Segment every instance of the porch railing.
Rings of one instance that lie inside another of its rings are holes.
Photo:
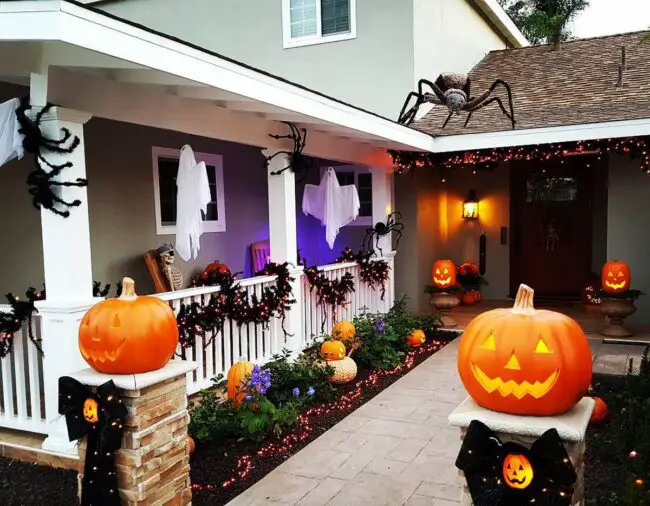
[[[43,373],[43,358],[37,349],[29,340],[27,323],[14,335],[12,350],[8,356],[0,360],[0,403],[1,407],[0,426],[8,428],[42,434],[48,434],[45,412]],[[36,314],[32,317],[33,332],[35,336],[40,337],[40,316]],[[0,312],[8,312],[12,309],[6,305],[0,305]]]

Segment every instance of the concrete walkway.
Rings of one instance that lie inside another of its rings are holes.
[[[271,504],[285,504],[305,506],[401,505],[412,506],[434,505],[439,506],[458,505],[460,498],[461,482],[454,464],[460,445],[458,430],[447,426],[447,416],[467,395],[459,379],[456,367],[457,339],[410,372],[314,441],[231,502],[229,506],[255,506]],[[594,372],[624,373],[630,355],[639,356],[643,347],[603,344],[598,340],[590,340],[594,356]]]

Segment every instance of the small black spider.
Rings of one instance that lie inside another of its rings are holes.
[[[57,209],[57,205],[68,207],[78,207],[81,203],[80,199],[71,202],[65,201],[55,194],[55,190],[59,187],[85,187],[89,183],[83,178],[78,178],[74,181],[57,181],[56,179],[64,169],[72,166],[72,162],[66,162],[58,165],[50,163],[42,154],[43,150],[55,153],[64,154],[72,153],[80,144],[79,138],[72,135],[68,129],[61,128],[62,138],[58,140],[49,138],[43,135],[40,128],[43,115],[52,110],[53,104],[49,103],[38,112],[33,121],[25,114],[30,107],[29,97],[24,97],[16,111],[17,118],[20,125],[19,132],[24,136],[23,145],[25,151],[33,155],[36,168],[28,175],[27,184],[31,186],[29,192],[32,197],[33,205],[37,208],[43,207],[65,218],[69,216],[69,211]],[[50,170],[45,170],[42,164],[46,165]]]
[[[371,256],[375,251],[375,247],[379,250],[379,254],[383,256],[383,252],[379,245],[379,239],[387,235],[394,233],[395,245],[394,249],[397,249],[401,238],[404,227],[403,223],[401,223],[402,217],[401,213],[397,211],[388,215],[386,223],[378,222],[374,227],[366,229],[366,234],[363,241],[362,250],[366,255]],[[374,239],[375,244],[373,247],[373,240]]]
[[[500,79],[495,80],[488,90],[477,97],[471,97],[470,92],[471,81],[469,75],[452,73],[442,73],[434,83],[425,79],[418,80],[418,92],[410,92],[405,101],[398,118],[398,124],[410,125],[413,121],[421,104],[428,103],[447,106],[449,114],[442,128],[446,126],[454,113],[458,114],[461,111],[469,111],[464,127],[468,124],[474,112],[494,102],[498,104],[502,111],[511,121],[513,130],[516,123],[514,115],[512,93],[508,83]],[[506,110],[500,98],[496,97],[489,98],[498,86],[503,86],[507,91],[510,113]],[[424,84],[432,90],[433,94],[423,90]],[[411,108],[407,109],[413,97],[417,99]]]
[[[294,145],[292,151],[283,150],[277,152],[266,158],[266,168],[273,158],[281,154],[289,155],[289,162],[288,166],[277,171],[271,172],[271,175],[278,175],[287,170],[291,170],[297,177],[295,182],[300,182],[304,180],[312,164],[311,158],[303,154],[306,143],[307,135],[306,129],[300,129],[292,122],[281,122],[290,128],[290,134],[286,135],[279,135],[269,134],[269,136],[275,139],[291,139]]]

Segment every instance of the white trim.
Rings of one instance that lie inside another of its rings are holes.
[[[215,173],[217,206],[218,220],[203,220],[203,233],[226,232],[225,199],[224,194],[223,161],[223,156],[216,154],[193,152],[198,163],[202,161],[209,165],[215,167]],[[158,168],[158,159],[161,157],[180,159],[180,150],[171,148],[167,148],[152,146],[152,164],[156,227],[156,231],[157,235],[171,235],[176,234],[176,226],[162,225],[160,195],[160,184]]]
[[[354,39],[357,37],[356,26],[356,0],[349,0],[350,12],[350,32],[339,33],[328,35],[322,35],[321,0],[316,0],[317,33],[314,35],[295,38],[291,38],[291,27],[290,0],[282,0],[282,17],[283,39],[283,48],[287,49],[312,45],[335,42]]]
[[[476,150],[493,148],[518,146],[601,139],[630,137],[650,135],[650,119],[642,119],[640,120],[632,120],[540,128],[469,134],[463,134],[434,137],[431,152],[435,153]]]
[[[355,172],[355,181],[354,183],[358,191],[358,174],[363,173],[371,174],[371,178],[375,178],[372,170],[365,166],[355,165],[337,165],[332,167],[335,172]],[[373,225],[372,214],[368,216],[359,216],[353,221],[345,226],[361,226],[368,227]],[[330,166],[320,168],[320,177],[322,178],[326,171]],[[372,203],[372,196],[371,198],[371,205]],[[372,212],[372,206],[371,208],[371,214]]]
[[[476,4],[495,25],[506,39],[515,47],[523,47],[531,45],[528,40],[515,24],[502,6],[495,0],[473,0]]]

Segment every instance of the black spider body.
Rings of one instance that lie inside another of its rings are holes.
[[[375,251],[375,247],[379,250],[379,254],[383,256],[383,252],[379,245],[379,239],[389,234],[394,234],[395,246],[396,250],[401,239],[402,233],[404,226],[401,222],[402,216],[400,212],[397,211],[389,214],[385,223],[381,222],[376,223],[374,227],[366,229],[366,234],[363,241],[362,250],[370,257]]]
[[[80,141],[78,137],[72,135],[66,127],[61,129],[62,137],[58,140],[45,137],[41,130],[41,123],[43,115],[50,111],[54,105],[49,103],[38,112],[33,121],[25,114],[30,108],[29,97],[24,97],[16,111],[17,118],[20,125],[19,133],[23,135],[23,147],[26,152],[33,155],[36,168],[28,175],[27,184],[32,187],[28,190],[32,197],[33,205],[37,208],[43,207],[60,216],[68,217],[70,213],[67,209],[62,210],[58,207],[78,207],[81,203],[80,199],[69,202],[62,199],[55,192],[55,188],[66,187],[84,187],[88,184],[86,179],[78,178],[74,181],[57,181],[58,177],[63,170],[72,166],[71,161],[56,165],[51,163],[42,155],[43,150],[55,153],[64,154],[72,153],[79,145]],[[44,170],[43,163],[50,170]]]
[[[269,136],[275,139],[291,139],[293,143],[293,147],[291,151],[281,150],[266,158],[266,166],[268,167],[269,162],[275,157],[281,154],[289,155],[289,163],[287,167],[277,171],[271,172],[271,175],[278,175],[287,170],[291,170],[296,176],[296,182],[300,182],[305,179],[308,172],[312,165],[312,159],[303,153],[306,144],[307,134],[306,129],[301,129],[291,122],[281,122],[289,127],[290,131],[289,135],[279,135],[269,134]]]
[[[474,112],[492,103],[496,103],[511,121],[513,130],[516,123],[514,113],[512,94],[510,87],[506,82],[500,79],[495,80],[488,90],[477,97],[471,97],[471,79],[467,74],[443,73],[433,82],[423,79],[418,82],[418,91],[409,93],[399,114],[398,123],[408,125],[413,122],[420,106],[424,103],[431,103],[448,107],[449,114],[443,125],[445,127],[453,115],[465,110],[469,113],[464,126],[468,124]],[[499,86],[503,87],[507,93],[509,113],[504,106],[500,96],[490,97]],[[423,89],[426,85],[432,92],[428,92]],[[415,98],[415,104],[409,108],[413,98]]]

